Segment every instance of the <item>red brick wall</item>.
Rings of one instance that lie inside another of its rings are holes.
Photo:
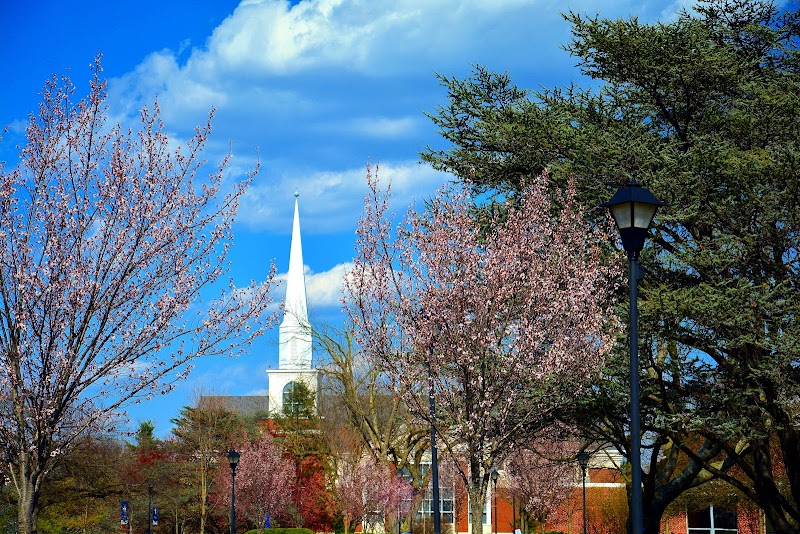
[[[594,486],[593,484],[624,483],[617,469],[590,469],[587,485],[587,534],[615,534],[624,533],[628,511],[627,496],[624,485],[616,486]],[[545,525],[546,531],[559,531],[568,534],[583,534],[582,488],[579,484],[574,489],[570,498],[563,502]],[[738,510],[738,524],[739,534],[765,534],[762,514],[755,508],[739,505]],[[499,492],[497,500],[497,534],[509,534],[513,532],[513,514],[511,502],[503,498],[503,493]],[[663,519],[661,532],[665,534],[687,534],[686,513],[681,513]],[[467,503],[462,502],[459,517],[458,532],[464,533],[469,531]]]

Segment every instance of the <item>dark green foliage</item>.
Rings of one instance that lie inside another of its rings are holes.
[[[131,503],[131,517],[137,528],[146,524],[148,489],[152,501],[160,510],[160,524],[164,531],[174,531],[174,512],[180,503],[175,501],[181,488],[176,479],[177,464],[166,443],[155,438],[153,425],[145,421],[135,434],[135,445],[109,435],[92,435],[75,442],[69,450],[60,457],[48,475],[46,485],[42,494],[38,526],[38,532],[45,534],[71,532],[99,533],[117,531],[120,525],[119,510],[120,502],[125,499]],[[16,496],[12,486],[6,486],[0,493],[0,532],[17,532]]]
[[[776,532],[797,532],[800,521],[800,324],[795,320],[800,306],[800,192],[798,31],[800,16],[795,2],[785,12],[768,2],[737,0],[701,1],[695,13],[681,13],[673,23],[647,25],[635,20],[607,20],[568,13],[575,39],[566,48],[577,57],[582,71],[602,83],[597,89],[551,89],[529,95],[512,85],[509,77],[476,68],[472,80],[442,79],[452,100],[432,117],[453,147],[445,151],[426,150],[423,159],[468,181],[479,191],[514,195],[522,179],[549,169],[558,185],[575,178],[583,204],[601,219],[606,213],[595,207],[631,178],[637,178],[671,206],[660,214],[642,260],[646,275],[640,287],[643,425],[653,456],[645,481],[647,532],[654,531],[665,506],[686,488],[706,477],[702,465],[762,506]],[[626,347],[621,346],[620,359],[610,362],[602,383],[571,416],[597,437],[626,448]],[[738,479],[725,470],[733,461],[738,467]],[[626,295],[620,295],[620,309],[625,321]]]
[[[174,497],[180,500],[180,520],[185,527],[201,532],[206,531],[208,522],[213,524],[216,520],[209,504],[209,494],[213,488],[219,462],[226,452],[242,441],[242,437],[248,432],[247,425],[238,414],[228,409],[223,397],[199,395],[195,406],[187,406],[181,409],[178,417],[172,420],[175,426],[172,431],[175,456],[179,463],[181,474],[181,483]]]
[[[299,419],[308,419],[314,415],[316,393],[310,389],[308,385],[301,381],[296,381],[288,384],[283,395],[283,416],[287,418],[291,418],[296,421]]]

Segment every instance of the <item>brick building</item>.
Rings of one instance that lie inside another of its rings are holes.
[[[662,521],[661,532],[665,534],[767,534],[768,530],[762,512],[742,499],[737,502],[725,501],[721,504],[700,499],[691,500],[691,508],[678,502]],[[589,462],[586,479],[586,534],[621,534],[625,532],[628,508],[625,484],[619,470],[622,460],[621,455],[607,452],[597,453]],[[542,525],[526,524],[522,519],[513,497],[503,490],[503,473],[501,470],[496,495],[490,483],[483,515],[483,534],[513,534],[515,524],[524,534],[541,532]],[[579,468],[576,466],[575,482],[571,494],[559,504],[556,511],[549,517],[544,526],[544,532],[561,532],[565,534],[581,534],[583,530],[583,490]],[[470,523],[467,503],[443,497],[442,516],[443,532],[447,532],[450,525],[454,526],[453,531],[462,534],[470,534]],[[430,507],[424,507],[421,515],[430,514]],[[454,495],[456,491],[444,490],[443,495]]]

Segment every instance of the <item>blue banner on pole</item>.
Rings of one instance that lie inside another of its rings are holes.
[[[122,501],[120,507],[120,521],[122,525],[127,525],[129,521],[129,505],[128,501]]]
[[[153,507],[152,514],[152,524],[154,525],[158,525],[158,511],[157,507]]]
[[[271,528],[270,518],[270,514],[267,514],[265,517],[264,527],[267,529]]]

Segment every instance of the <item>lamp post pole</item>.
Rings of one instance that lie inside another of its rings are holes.
[[[639,365],[638,360],[638,284],[639,280],[638,251],[629,251],[629,310],[630,321],[629,336],[630,358],[629,376],[631,401],[631,409],[630,424],[632,439],[631,449],[632,459],[632,467],[631,482],[633,487],[632,496],[633,517],[632,524],[633,533],[643,534],[643,520],[641,478],[641,451],[640,398]]]
[[[578,456],[578,461],[582,471],[582,502],[583,534],[587,534],[587,521],[586,480],[586,476],[589,458],[589,454],[583,450]]]
[[[240,458],[240,454],[232,449],[227,455],[231,471],[231,500],[230,523],[230,534],[235,534],[236,528],[235,497],[235,482],[236,468]]]
[[[646,187],[632,181],[615,193],[611,200],[600,205],[609,209],[619,230],[623,247],[628,254],[629,264],[629,303],[630,307],[629,344],[630,355],[629,378],[630,382],[631,480],[631,514],[632,534],[643,534],[643,517],[641,477],[641,451],[640,396],[638,353],[638,284],[640,277],[638,262],[639,254],[643,248],[649,228],[657,209],[667,204],[657,199]]]
[[[148,501],[147,520],[148,524],[147,529],[147,534],[152,534],[152,485],[148,484]]]
[[[515,492],[512,487],[512,525],[513,523],[512,532],[516,534],[517,529],[516,508],[515,496]]]
[[[427,361],[429,404],[430,430],[431,462],[432,488],[433,528],[433,534],[441,534],[440,495],[439,489],[438,466],[438,462],[436,442],[436,432],[435,423],[436,419],[435,410],[434,383],[434,379],[431,368],[431,361],[433,354],[433,347],[429,346],[429,352]]]
[[[492,533],[497,534],[497,480],[499,476],[499,473],[496,467],[492,467],[490,474],[493,484],[492,499],[493,503],[492,510]]]

